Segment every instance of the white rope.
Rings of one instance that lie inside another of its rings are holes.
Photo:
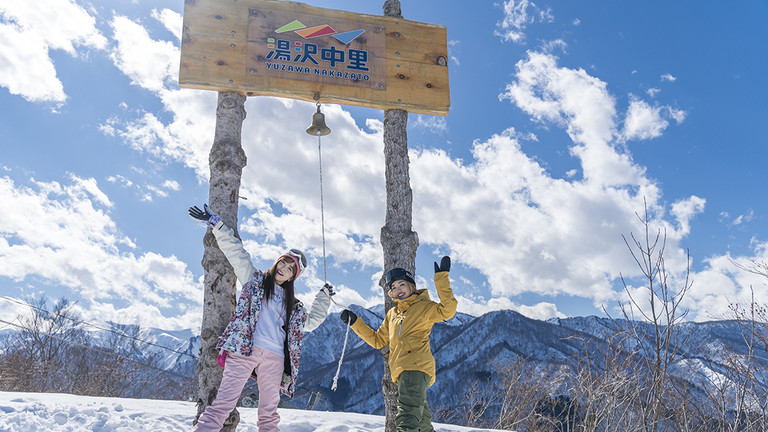
[[[336,391],[338,380],[340,373],[341,365],[342,365],[348,338],[349,333],[350,325],[347,325],[343,347],[341,355],[339,361],[336,373],[333,379],[333,382],[331,388],[332,391]]]
[[[326,245],[325,236],[324,213],[324,203],[323,188],[322,165],[321,140],[321,137],[322,136],[318,135],[318,147],[320,187],[321,209],[321,217],[322,237],[323,259],[323,266],[324,282],[327,283],[326,260]],[[319,102],[318,105],[319,108]]]
[[[349,334],[350,325],[347,325],[342,351],[337,368],[336,374],[333,379],[333,383],[330,390],[334,391],[336,390],[341,367],[345,353],[346,348]],[[343,309],[352,311],[347,306],[337,303],[331,296],[331,301],[335,304]]]
[[[327,283],[326,249],[324,214],[324,204],[323,185],[322,166],[321,135],[318,135],[318,149],[319,171],[320,188],[321,212],[322,241],[323,257],[323,267],[324,283]],[[331,387],[332,392],[336,390],[341,367],[347,344],[350,326],[347,325],[344,342],[336,373],[333,379],[333,383]],[[340,305],[331,298],[331,300],[336,304],[348,310],[348,307]],[[320,105],[318,101],[317,106],[319,110]]]

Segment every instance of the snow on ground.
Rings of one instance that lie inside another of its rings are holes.
[[[191,402],[79,396],[57,393],[28,393],[0,392],[0,432],[45,432],[49,431],[88,432],[161,432],[188,431],[191,427],[195,412],[195,404]],[[384,432],[384,418],[379,416],[342,412],[310,411],[280,408],[281,421],[280,426],[282,432]],[[241,432],[256,432],[257,408],[239,408],[241,420],[237,430]],[[488,429],[477,429],[434,423],[437,432],[492,431]]]

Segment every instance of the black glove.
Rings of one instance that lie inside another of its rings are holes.
[[[320,289],[330,296],[332,296],[336,294],[334,290],[332,285],[329,283],[325,283],[325,285]]]
[[[340,317],[341,320],[351,326],[354,324],[357,318],[356,314],[350,310],[346,309],[341,312]]]
[[[442,272],[449,272],[450,270],[451,265],[451,261],[449,256],[444,256],[441,260],[440,265],[437,264],[437,262],[434,262],[435,273]]]
[[[193,218],[204,222],[213,227],[222,219],[211,212],[207,204],[204,204],[204,210],[200,210],[197,206],[190,207],[188,211],[189,215]]]

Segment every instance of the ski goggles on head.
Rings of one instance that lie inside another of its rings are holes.
[[[294,280],[303,272],[307,265],[307,261],[305,256],[300,250],[296,249],[291,249],[280,257],[287,257],[292,259],[296,265],[296,274]]]
[[[398,280],[404,280],[409,282],[415,285],[412,273],[402,268],[393,268],[386,274],[385,279],[385,285],[388,289],[392,289],[392,283]]]

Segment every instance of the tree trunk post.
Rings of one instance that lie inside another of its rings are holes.
[[[204,270],[204,303],[201,333],[200,353],[197,367],[198,381],[197,413],[195,423],[204,409],[212,403],[216,396],[222,377],[223,369],[218,366],[216,344],[219,338],[235,310],[237,281],[234,271],[217,245],[209,227],[204,236],[204,255],[201,263]],[[210,172],[209,191],[209,205],[212,211],[221,217],[223,222],[234,229],[237,236],[237,220],[238,202],[242,171],[246,164],[246,157],[241,145],[242,123],[246,116],[244,106],[245,96],[235,92],[219,92],[218,97],[214,140],[209,157]],[[220,430],[228,432],[234,431],[239,423],[239,412],[235,408]]]
[[[386,198],[386,218],[380,234],[383,251],[385,272],[394,267],[401,267],[415,273],[415,260],[418,243],[417,233],[412,230],[412,190],[410,186],[408,149],[407,144],[407,128],[408,112],[400,109],[391,109],[384,112],[384,128],[383,133],[385,164]],[[398,394],[397,388],[392,380],[389,365],[389,345],[382,350],[385,368],[382,384],[386,419],[385,432],[396,432],[395,420]],[[383,7],[383,15],[402,18],[399,0],[385,0]],[[389,311],[396,303],[388,297],[384,276],[380,281],[384,296],[385,311]]]
[[[384,258],[384,271],[398,266],[415,273],[415,258],[418,245],[418,237],[416,232],[412,231],[412,191],[409,181],[409,164],[406,127],[408,114],[405,110],[394,109],[384,111],[384,142],[386,190],[387,199],[385,224],[382,228],[380,234]],[[385,402],[386,432],[395,432],[394,418],[397,413],[397,403],[398,391],[392,380],[388,362],[389,356],[389,345],[381,350],[384,356],[385,372],[382,382],[382,388]],[[395,306],[395,302],[388,296],[384,277],[379,281],[384,294],[385,312]]]

